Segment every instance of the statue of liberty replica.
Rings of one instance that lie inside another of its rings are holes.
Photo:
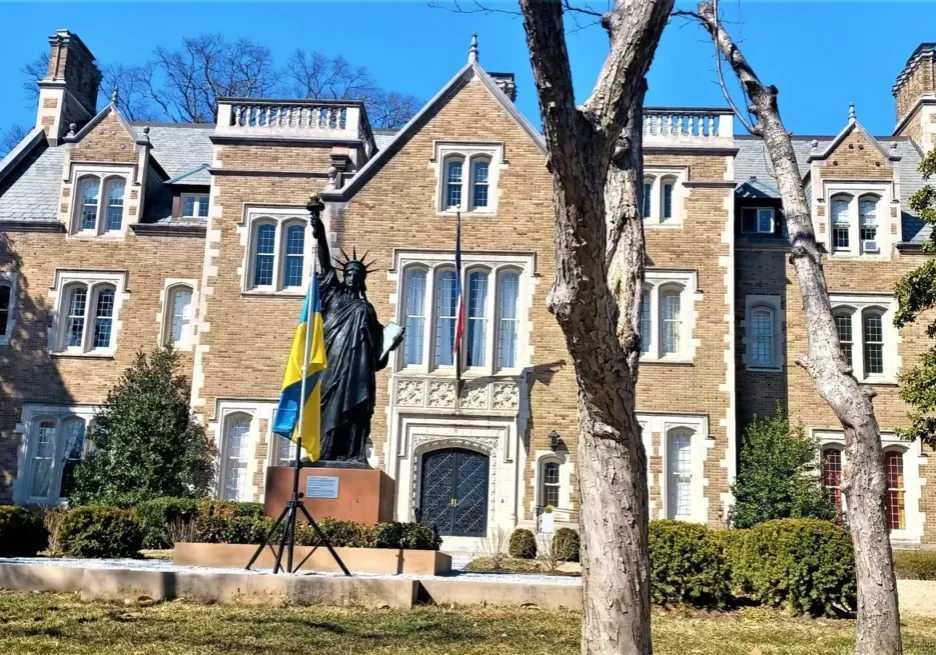
[[[338,276],[330,251],[324,226],[320,218],[321,201],[313,199],[309,204],[312,233],[318,247],[320,293],[327,361],[321,383],[321,430],[319,466],[349,464],[356,467],[367,467],[366,449],[376,398],[376,373],[387,366],[390,353],[402,344],[403,332],[400,328],[387,330],[390,342],[385,344],[384,329],[366,295],[366,281],[369,265],[364,262],[366,255],[358,260],[354,249],[350,258],[341,250],[343,259],[335,260],[342,268],[342,281]]]

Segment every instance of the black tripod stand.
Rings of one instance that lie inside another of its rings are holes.
[[[249,570],[267,546],[275,553],[274,574],[278,573],[283,567],[288,574],[299,570],[320,545],[324,545],[344,573],[350,577],[351,574],[318,525],[302,503],[302,495],[298,490],[299,483],[300,459],[301,444],[297,444],[297,453],[294,467],[293,486],[292,496],[282,511],[273,527],[269,531],[248,563],[245,569]],[[319,539],[319,544],[315,546],[304,559],[293,568],[296,524],[300,511],[316,533]],[[285,527],[282,536],[279,541],[279,547],[275,550],[273,546],[274,536],[285,520]],[[282,560],[284,551],[287,555],[286,566],[282,567]]]

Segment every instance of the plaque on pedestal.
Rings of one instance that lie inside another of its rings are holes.
[[[300,470],[299,489],[303,495],[302,502],[305,507],[316,520],[327,517],[366,523],[392,522],[395,482],[382,469],[305,467]],[[291,496],[294,471],[292,467],[267,467],[264,503],[264,515],[277,517]]]

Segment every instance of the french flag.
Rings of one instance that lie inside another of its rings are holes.
[[[460,240],[460,230],[461,222],[460,211],[457,215],[455,258],[456,279],[455,283],[456,307],[456,316],[455,331],[453,347],[453,357],[456,369],[457,376],[460,368],[460,359],[459,355],[461,344],[465,329],[465,316],[462,278]]]

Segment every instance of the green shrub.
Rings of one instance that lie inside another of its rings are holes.
[[[724,561],[726,575],[733,593],[744,593],[746,587],[741,560],[745,540],[750,530],[744,529],[727,529],[723,530],[712,530],[709,534],[721,554]]]
[[[65,554],[74,557],[108,558],[113,557],[138,557],[143,539],[140,523],[134,514],[130,511],[112,507],[91,505],[69,511],[62,525],[62,548]]]
[[[170,524],[177,522],[188,522],[194,520],[197,512],[197,504],[194,499],[163,497],[139,503],[136,507],[136,514],[140,521],[143,534],[143,547],[149,549],[156,549],[171,548],[173,544],[169,529]]]
[[[723,607],[729,602],[731,595],[725,572],[725,564],[720,550],[706,527],[699,524],[668,520],[650,521],[649,534],[649,545],[651,565],[651,598],[657,604],[680,603],[698,606]]]
[[[751,597],[764,604],[783,608],[795,614],[810,613],[817,616],[845,616],[853,613],[856,606],[855,564],[851,539],[843,529],[830,522],[813,519],[780,519],[759,524],[749,531],[741,551],[740,568]]]
[[[936,551],[912,550],[904,550],[902,551],[894,551],[893,555],[895,570],[898,578],[920,580],[936,580]]]
[[[511,557],[525,559],[535,559],[537,554],[537,548],[534,534],[528,529],[518,528],[511,534],[509,545],[509,553]]]
[[[563,527],[558,529],[553,536],[552,547],[554,557],[559,561],[572,562],[579,562],[580,541],[578,532],[570,528]]]
[[[40,516],[21,507],[7,506],[0,506],[0,556],[7,557],[34,557],[41,551],[46,549],[48,542],[48,533]]]
[[[263,504],[255,502],[222,501],[218,500],[198,500],[196,503],[196,511],[197,515],[221,515],[247,517],[259,517],[263,516]]]

